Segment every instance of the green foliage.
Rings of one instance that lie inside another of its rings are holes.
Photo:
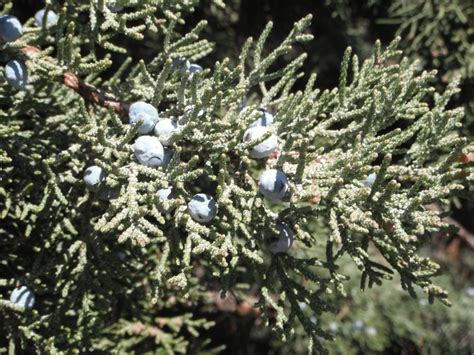
[[[408,349],[418,347],[423,354],[444,354],[448,353],[465,354],[471,353],[474,346],[473,338],[465,331],[474,325],[474,320],[472,312],[465,312],[473,307],[474,299],[463,290],[455,292],[445,276],[438,281],[451,290],[450,297],[454,304],[449,309],[438,303],[431,305],[423,294],[421,289],[416,289],[417,299],[410,298],[401,288],[395,288],[391,285],[386,284],[363,293],[359,292],[357,285],[357,277],[351,279],[350,293],[347,298],[339,298],[339,313],[335,316],[326,316],[320,322],[333,331],[336,341],[327,344],[331,353],[338,354],[376,353],[382,352],[386,349]],[[344,269],[351,275],[350,265],[345,265]]]
[[[347,285],[351,291],[344,297],[337,296],[335,302],[339,311],[335,314],[326,314],[319,318],[311,318],[334,336],[335,341],[325,342],[330,354],[378,354],[390,351],[397,353],[404,351],[418,351],[423,354],[470,354],[474,346],[473,337],[465,330],[472,329],[474,322],[472,312],[465,312],[473,306],[474,298],[466,293],[466,289],[456,292],[445,276],[439,280],[443,285],[450,290],[450,297],[453,302],[453,306],[448,308],[439,303],[431,305],[420,289],[416,289],[417,299],[411,298],[402,288],[395,288],[389,282],[361,293],[358,286],[359,272],[354,269],[350,263],[343,263],[342,270],[352,278]],[[290,342],[280,343],[275,339],[272,347],[281,349],[281,353],[305,353],[303,345],[306,336],[303,327],[296,327],[294,339]],[[310,313],[305,304],[300,304],[301,311]]]
[[[410,1],[400,0],[393,3],[388,12],[390,18],[381,22],[398,24],[397,32],[405,38],[405,45],[407,54],[420,59],[423,67],[437,68],[440,74],[438,81],[444,87],[456,77],[461,77],[462,92],[457,96],[456,101],[464,105],[466,114],[465,123],[462,130],[467,136],[472,136],[474,120],[474,71],[474,5],[472,1],[461,0],[449,1],[445,0],[429,1]],[[461,202],[454,200],[459,207]],[[469,195],[472,195],[472,187]]]
[[[452,71],[461,75],[466,78],[474,78],[474,63],[473,59],[474,47],[472,40],[474,33],[474,6],[471,1],[460,0],[452,1],[441,0],[435,1],[405,1],[401,0],[394,3],[390,9],[391,17],[400,23],[399,33],[406,35],[408,46],[413,54],[425,58],[429,58],[433,61],[428,65],[439,68],[448,73]]]
[[[104,1],[47,2],[59,15],[58,25],[50,29],[30,28],[31,20],[26,23],[26,33],[18,42],[1,44],[2,58],[26,58],[31,78],[27,91],[16,92],[2,80],[0,86],[0,151],[2,175],[0,190],[1,293],[5,299],[15,283],[26,284],[38,295],[34,310],[21,309],[7,301],[0,302],[2,330],[9,347],[40,352],[153,351],[187,353],[200,350],[217,351],[200,335],[214,324],[195,309],[207,300],[210,289],[242,299],[254,289],[261,318],[285,340],[293,337],[298,326],[304,329],[310,349],[322,353],[324,340],[333,334],[313,319],[335,311],[331,294],[345,295],[347,275],[341,267],[343,257],[348,257],[361,273],[360,286],[363,290],[399,274],[401,287],[413,296],[422,290],[432,303],[435,299],[448,303],[446,291],[432,283],[439,266],[416,251],[432,232],[449,229],[437,213],[426,208],[429,203],[444,201],[464,188],[472,177],[472,168],[456,160],[468,142],[458,134],[464,110],[449,107],[450,98],[459,91],[455,79],[439,94],[432,85],[437,72],[419,71],[418,62],[401,57],[397,39],[383,49],[378,41],[371,56],[362,61],[347,48],[343,58],[338,88],[322,91],[315,87],[316,75],[312,74],[301,91],[293,88],[303,78],[301,68],[307,54],[291,57],[294,46],[313,39],[307,32],[311,15],[298,21],[283,42],[270,50],[266,44],[273,23],[269,23],[258,39],[246,41],[235,66],[227,57],[189,79],[187,73],[173,69],[172,59],[183,57],[195,61],[209,54],[213,45],[199,36],[207,23],[203,20],[184,36],[178,32],[186,11],[193,11],[196,1],[117,1],[124,9],[112,13]],[[161,117],[180,118],[186,124],[170,141],[174,154],[167,168],[150,169],[135,162],[132,146],[138,128],[126,124],[128,104],[142,99],[158,107]],[[280,154],[265,161],[250,160],[248,149],[260,142],[242,143],[243,132],[258,116],[249,109],[241,114],[242,102],[253,108],[263,106],[275,113],[275,129],[280,141]],[[257,192],[258,171],[276,167],[290,178],[291,196],[281,204],[270,204]],[[185,204],[199,191],[214,195],[219,205],[218,217],[209,224],[198,224],[190,218]],[[266,244],[283,221],[296,232],[296,244],[290,254],[270,255]],[[107,171],[106,183],[96,195],[87,191],[82,180],[83,170],[95,164]],[[155,191],[172,186],[176,195],[165,207]],[[375,171],[378,177],[370,188],[361,181]],[[175,208],[170,214],[160,214],[160,207]],[[324,251],[326,255],[315,257],[315,251]]]

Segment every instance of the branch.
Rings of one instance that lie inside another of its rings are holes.
[[[84,98],[85,101],[104,107],[113,107],[116,113],[120,113],[124,109],[124,104],[116,99],[113,95],[106,92],[84,81],[78,76],[72,72],[64,72],[62,80],[63,84],[75,91]],[[32,46],[27,46],[21,49],[25,54],[30,55],[39,54],[41,50]],[[56,62],[50,57],[45,57],[46,60],[50,62]]]
[[[116,113],[121,113],[123,104],[119,101],[118,101],[110,94],[92,85],[85,82],[81,79],[75,74],[71,72],[65,72],[63,75],[63,83],[67,86],[71,88],[81,95],[86,101],[105,107],[113,107]]]
[[[443,221],[449,224],[453,225],[459,229],[457,233],[455,234],[458,236],[462,239],[467,242],[468,245],[472,248],[474,248],[474,235],[465,228],[457,221],[451,217],[445,217],[444,216]],[[431,204],[426,207],[429,209],[436,212],[441,213],[442,211],[439,205],[437,204]]]

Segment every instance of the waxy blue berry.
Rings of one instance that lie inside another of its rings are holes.
[[[50,10],[48,10],[46,20],[46,28],[49,28],[57,24],[58,20],[58,16],[54,11]],[[37,12],[36,13],[34,17],[35,21],[34,21],[36,26],[38,27],[42,27],[44,15],[46,10],[42,9]]]
[[[375,181],[377,176],[376,173],[370,173],[367,178],[361,182],[365,185],[365,186],[370,187],[374,184]]]
[[[256,159],[260,159],[268,157],[278,148],[278,141],[276,136],[273,134],[267,138],[263,141],[256,145],[251,148],[250,152],[250,156]],[[259,126],[257,126],[248,129],[244,134],[243,140],[246,142],[249,142],[257,139],[269,132],[268,128]]]
[[[107,5],[110,11],[114,13],[121,11],[123,8],[123,6],[119,5],[117,5],[117,0],[109,0]]]
[[[83,178],[87,188],[91,191],[96,193],[99,189],[101,184],[105,181],[106,177],[106,174],[101,167],[97,166],[89,166],[84,172],[84,176]]]
[[[378,333],[377,329],[375,327],[369,326],[371,327],[367,327],[366,331],[367,335],[371,336],[372,337],[377,335]]]
[[[277,202],[284,198],[289,188],[288,181],[284,173],[275,169],[270,169],[265,171],[260,175],[259,182],[259,190],[261,194],[271,201]]]
[[[188,69],[191,64],[190,64],[189,60],[186,59],[182,57],[177,57],[179,58],[174,58],[172,61],[172,69],[178,71],[183,72]]]
[[[138,128],[138,133],[142,134],[146,134],[152,131],[158,121],[159,117],[158,112],[155,107],[150,104],[143,102],[139,101],[132,104],[129,109],[129,117],[131,125],[135,125],[141,120],[143,121],[139,129]]]
[[[248,111],[252,108],[248,107],[244,107],[240,112],[240,116],[255,116],[256,111],[257,112],[259,113],[257,120],[253,122],[249,125],[249,127],[253,127],[262,126],[266,127],[270,126],[273,122],[274,120],[274,116],[269,112],[262,108],[254,109],[253,109],[251,114],[248,114]]]
[[[203,71],[203,69],[200,65],[196,64],[189,64],[191,65],[187,66],[187,70],[190,73],[188,79],[191,80],[192,80],[195,74]]]
[[[364,328],[364,322],[361,320],[357,320],[352,323],[352,329],[355,331],[362,331]]]
[[[22,60],[18,60],[14,59],[9,61],[6,65],[4,71],[7,82],[12,86],[18,90],[24,90],[26,86],[28,79],[28,73],[27,68],[25,64]]]
[[[34,294],[29,288],[25,286],[22,286],[18,288],[15,288],[12,292],[10,296],[10,302],[11,302],[19,306],[27,308],[31,308],[33,307],[35,302],[35,298]]]
[[[0,16],[0,39],[4,42],[13,42],[21,36],[23,32],[23,28],[20,22],[16,17],[9,15]]]
[[[164,160],[164,150],[162,145],[157,137],[151,136],[139,136],[136,140],[133,146],[135,156],[140,163],[141,164],[150,167],[157,167],[162,165]]]
[[[294,234],[293,230],[285,224],[280,224],[278,227],[280,232],[277,240],[272,240],[268,243],[268,247],[271,253],[275,254],[280,253],[286,253],[291,247],[293,243],[294,238]]]
[[[249,127],[253,127],[262,126],[266,127],[271,125],[272,124],[274,120],[274,116],[270,113],[264,109],[260,108],[258,110],[261,114],[258,119],[249,125]]]
[[[177,132],[179,129],[178,123],[174,120],[170,119],[165,119],[158,121],[154,129],[154,134],[158,137],[159,137],[161,143],[165,145],[168,145],[171,137],[173,133]]]
[[[172,187],[167,187],[169,188],[164,188],[157,191],[157,194],[162,202],[166,202],[172,199],[172,195],[173,191]],[[160,212],[165,214],[171,212],[172,208],[170,207],[166,208],[163,206],[159,206],[158,208]]]
[[[191,201],[188,204],[188,209],[189,213],[194,220],[201,223],[205,223],[211,221],[215,216],[217,212],[217,203],[213,197],[206,194],[201,193],[193,196]]]

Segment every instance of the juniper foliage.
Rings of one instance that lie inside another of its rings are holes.
[[[445,87],[454,77],[461,77],[460,87],[461,91],[455,98],[455,103],[464,105],[465,111],[465,119],[461,132],[472,137],[474,117],[474,97],[472,93],[474,88],[474,4],[470,1],[459,0],[453,1],[408,1],[400,0],[395,2],[388,8],[388,18],[379,22],[387,24],[394,24],[398,26],[397,33],[403,36],[407,55],[415,58],[419,58],[421,67],[437,68],[439,72],[438,79],[438,86]],[[462,203],[456,198],[452,198],[455,205],[459,207]],[[472,185],[468,194],[472,196]]]
[[[59,14],[57,26],[33,28],[33,18],[24,23],[25,33],[17,42],[1,44],[2,63],[16,57],[26,61],[30,78],[25,91],[17,91],[2,79],[0,87],[1,227],[1,322],[9,349],[35,349],[39,352],[134,351],[185,352],[201,350],[219,351],[200,335],[213,325],[196,307],[208,301],[212,290],[241,299],[254,292],[258,299],[255,305],[262,318],[284,340],[292,337],[298,323],[309,337],[308,349],[323,353],[322,339],[333,338],[330,331],[311,319],[335,310],[330,294],[345,294],[346,275],[339,268],[341,258],[348,255],[361,274],[360,288],[371,287],[398,274],[402,288],[415,297],[419,287],[432,302],[436,299],[448,304],[446,291],[432,283],[439,266],[416,251],[432,231],[450,229],[428,205],[460,192],[472,178],[472,169],[457,160],[468,142],[457,134],[464,110],[448,106],[452,95],[458,92],[456,79],[440,94],[431,86],[437,72],[420,71],[417,62],[401,57],[398,38],[384,48],[376,41],[372,55],[362,61],[347,48],[342,61],[338,88],[318,90],[315,72],[308,77],[300,70],[307,54],[291,57],[293,46],[313,39],[307,31],[312,16],[300,19],[280,45],[269,49],[265,43],[273,26],[270,22],[258,39],[248,38],[235,66],[227,57],[190,78],[189,73],[173,64],[184,58],[195,62],[209,54],[214,46],[199,35],[207,23],[201,20],[189,33],[179,34],[186,12],[192,11],[197,1],[117,1],[112,5],[102,0],[71,2],[47,1],[46,8]],[[173,154],[167,167],[151,168],[138,164],[131,149],[140,125],[129,126],[127,113],[130,103],[145,100],[159,109],[160,117],[178,119],[183,127],[167,141]],[[280,151],[267,160],[250,159],[249,150],[269,137],[271,132],[249,143],[242,140],[247,127],[258,118],[260,106],[275,114],[272,129],[278,137]],[[282,204],[269,203],[257,190],[259,171],[274,168],[283,171],[290,180],[290,193]],[[186,205],[197,192],[212,195],[219,205],[216,217],[206,225],[194,222]],[[292,252],[272,255],[268,248],[269,239],[279,234],[278,226],[283,223],[296,232]],[[6,300],[15,284],[27,285],[37,295],[34,309],[24,309]],[[97,164],[108,176],[98,193],[88,191],[82,179],[85,168]],[[168,201],[160,200],[157,190],[173,187],[173,197]],[[378,175],[371,187],[361,181],[374,172]],[[304,91],[293,88],[297,81],[306,80]],[[324,258],[302,250],[325,250]],[[380,254],[382,262],[372,257],[372,249]],[[302,312],[301,303],[306,304],[310,312]],[[276,64],[290,58],[282,68]],[[11,2],[2,9],[8,14]]]
[[[336,296],[338,314],[326,314],[316,320],[335,337],[335,341],[324,343],[332,354],[386,353],[388,348],[396,353],[404,351],[415,351],[421,354],[443,354],[447,353],[466,354],[471,353],[474,346],[474,337],[465,329],[472,329],[474,322],[474,314],[465,311],[472,308],[474,301],[473,288],[462,288],[458,292],[447,274],[438,279],[439,284],[448,289],[453,305],[449,308],[438,302],[431,306],[420,288],[414,288],[418,298],[412,298],[400,287],[385,283],[379,287],[375,287],[362,293],[358,286],[358,271],[354,269],[350,263],[342,262],[341,269],[352,278],[347,285],[348,291],[346,297]],[[295,327],[296,339],[290,344],[279,343],[275,338],[274,348],[282,349],[282,352],[304,353],[305,331],[300,327]],[[305,304],[299,304],[303,312],[310,312]]]
[[[390,9],[391,21],[395,21],[400,24],[398,32],[407,36],[409,47],[412,53],[432,60],[431,66],[440,68],[450,76],[454,74],[459,74],[468,79],[474,77],[474,64],[472,57],[474,50],[474,45],[472,45],[474,16],[474,5],[469,1],[460,0],[452,1],[438,1],[430,2],[414,1],[410,2],[401,0],[394,3]],[[428,50],[428,56],[424,52]]]

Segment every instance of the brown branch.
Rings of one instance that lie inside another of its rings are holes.
[[[62,80],[63,84],[75,91],[84,98],[85,101],[104,107],[112,107],[116,113],[120,113],[124,108],[124,104],[116,99],[113,95],[106,92],[84,81],[77,75],[71,72],[64,72]],[[41,50],[32,46],[27,46],[22,48],[22,52],[28,55],[34,55],[40,53]],[[54,59],[50,57],[45,57],[44,59],[50,62],[55,63]]]
[[[236,313],[241,316],[245,316],[249,315],[254,316],[259,316],[260,312],[260,308],[255,308],[254,306],[258,301],[256,297],[250,295],[240,302],[233,296],[226,296],[226,298],[222,299],[219,292],[211,291],[210,296],[216,308],[221,311],[227,312],[231,312]]]
[[[468,152],[466,153],[461,153],[458,157],[458,161],[464,164],[468,164],[474,161],[474,155],[472,152]]]
[[[67,86],[71,88],[81,95],[86,101],[105,107],[113,107],[116,113],[120,113],[122,110],[122,103],[116,100],[113,96],[98,88],[92,85],[85,82],[81,79],[75,74],[71,72],[65,72],[63,75],[63,83]]]
[[[451,217],[445,217],[444,216],[443,221],[449,224],[453,225],[458,228],[458,232],[456,234],[460,238],[466,242],[471,248],[474,248],[474,234],[473,234],[465,228],[457,221]],[[441,207],[437,204],[431,204],[427,206],[427,208],[433,211],[440,213],[442,212]]]

